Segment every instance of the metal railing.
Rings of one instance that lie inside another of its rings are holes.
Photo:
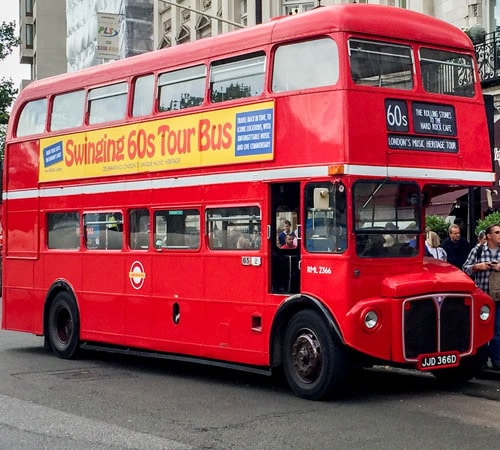
[[[500,84],[500,31],[496,31],[486,34],[484,42],[479,43],[474,45],[479,69],[481,85],[484,87]]]

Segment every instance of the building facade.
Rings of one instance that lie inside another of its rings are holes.
[[[87,67],[151,51],[153,47],[153,0],[66,0],[67,18],[67,72],[74,71]]]
[[[19,23],[21,44],[20,49],[20,63],[30,65],[31,80],[38,79],[65,72],[66,68],[66,0],[19,0]],[[30,82],[23,80],[23,84]]]
[[[91,66],[153,50],[153,0],[19,0],[19,18],[21,45],[20,50],[20,63],[31,65],[31,80],[38,79]],[[31,81],[26,79],[23,84]]]
[[[427,14],[447,21],[461,28],[468,28],[480,24],[488,30],[495,30],[495,0],[355,0],[169,0],[154,0],[154,49],[162,48],[234,30],[240,27],[249,26],[268,21],[273,17],[304,12],[319,6],[347,3],[375,3],[404,8]]]
[[[480,25],[489,33],[496,31],[495,0],[42,0],[19,0],[21,49],[20,63],[31,65],[31,79],[42,78],[67,71],[71,71],[157,49],[172,46],[268,21],[275,16],[301,13],[316,7],[344,3],[377,3],[414,10],[443,19],[463,29]],[[107,44],[98,41],[109,31],[118,29],[117,45],[113,42],[107,49],[113,48],[114,52],[108,52],[102,55],[99,50]]]

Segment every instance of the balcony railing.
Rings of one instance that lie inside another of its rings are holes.
[[[486,87],[500,84],[500,32],[498,31],[485,34],[485,41],[474,45],[479,68],[480,80],[483,87]]]

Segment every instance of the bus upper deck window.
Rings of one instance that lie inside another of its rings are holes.
[[[183,109],[201,105],[204,99],[206,74],[206,69],[204,65],[196,66],[164,73],[160,75],[158,80],[159,98],[159,111],[167,111]]]
[[[47,101],[45,98],[28,102],[24,107],[21,113],[16,132],[16,136],[20,137],[44,132],[47,112]]]
[[[350,39],[349,42],[349,56],[352,80],[357,84],[369,86],[402,89],[412,89],[414,84],[413,81],[413,62],[411,48],[407,46],[395,45],[390,43]]]
[[[128,86],[125,82],[93,89],[89,93],[88,99],[89,103],[89,124],[95,124],[122,119],[126,116],[127,100]]]
[[[152,113],[154,100],[154,75],[148,75],[139,77],[135,80],[134,87],[132,114],[135,117],[148,115]]]
[[[419,52],[423,86],[427,92],[466,97],[471,97],[475,96],[474,83],[473,61],[470,55],[461,54],[440,50],[425,48],[421,48]]]
[[[83,125],[83,121],[85,108],[85,91],[83,90],[57,95],[54,98],[50,121],[50,129],[54,131],[76,127]]]
[[[248,97],[258,96],[263,92],[264,84],[265,62],[265,54],[252,55],[247,55],[243,58],[232,59],[221,61],[212,64],[210,77],[211,89],[211,102],[217,102]]]
[[[309,41],[284,45],[278,47],[275,54],[273,70],[272,87],[273,92],[284,92],[288,91],[333,85],[337,82],[339,75],[338,49],[335,41],[329,38],[323,38]]]

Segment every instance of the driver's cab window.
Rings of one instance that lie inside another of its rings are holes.
[[[311,183],[306,186],[305,191],[305,246],[308,252],[338,253],[343,253],[347,247],[346,216],[346,191],[345,186],[341,183]]]
[[[298,215],[296,210],[292,211],[285,207],[279,207],[276,216],[276,228],[277,232],[276,239],[276,245],[279,249],[286,250],[291,250],[297,248],[299,235],[298,224]]]
[[[421,196],[419,187],[413,183],[401,183],[382,181],[358,181],[352,186],[353,198],[354,232],[356,236],[356,252],[358,256],[379,258],[388,257],[409,257],[417,255],[419,251],[419,236],[422,232],[420,200]]]

